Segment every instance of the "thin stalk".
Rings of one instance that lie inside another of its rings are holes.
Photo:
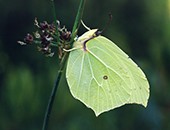
[[[81,0],[79,6],[78,10],[74,24],[72,31],[71,41],[71,45],[73,42],[75,37],[76,37],[78,30],[78,29],[80,25],[83,14],[85,4],[86,0]]]
[[[56,93],[57,89],[59,85],[60,80],[62,75],[63,70],[68,57],[68,53],[65,53],[65,54],[61,62],[60,67],[57,74],[56,81],[55,82],[50,96],[47,107],[44,119],[42,130],[47,130],[48,126],[49,119],[51,112],[53,106]]]
[[[56,29],[56,33],[55,31],[57,41],[57,45],[58,45],[60,41],[59,36],[58,26],[57,21],[56,12],[54,0],[51,0],[52,6],[52,13],[55,21]]]
[[[54,86],[51,93],[48,103],[47,108],[44,119],[42,130],[47,130],[48,126],[49,119],[53,105],[57,89],[62,75],[63,70],[67,60],[68,56],[69,53],[65,53],[61,62],[60,67],[57,74],[56,80],[54,84]],[[76,35],[77,35],[77,32],[80,25],[83,13],[85,2],[85,0],[81,0],[79,6],[76,18],[74,24],[72,31],[72,34],[70,43],[72,44]],[[58,45],[59,43],[59,33],[57,28],[56,32],[57,40]],[[55,1],[51,0],[53,3],[53,11],[55,14],[55,9],[54,2]],[[55,20],[56,26],[58,26],[57,23],[56,19],[56,15],[54,16]]]

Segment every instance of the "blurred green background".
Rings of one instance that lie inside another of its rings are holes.
[[[166,130],[170,129],[170,0],[87,0],[84,13],[83,20],[89,27],[103,29],[108,19],[109,11],[113,16],[113,20],[103,35],[115,42],[121,48],[143,69],[147,76],[151,87],[151,93],[147,109],[139,105],[127,105],[103,114],[96,118],[92,110],[88,109],[81,103],[73,98],[70,93],[65,78],[64,74],[58,90],[49,125],[49,130],[137,130]],[[40,22],[45,20],[50,23],[54,20],[52,12],[50,0],[30,0],[26,1],[20,0],[1,0],[0,3],[0,62],[0,130],[41,130],[44,115],[49,96],[55,79],[58,67],[58,60],[57,55],[51,58],[47,58],[37,51],[37,48],[32,46],[21,46],[16,42],[23,39],[28,32],[33,32],[35,28],[33,25],[35,16]],[[79,2],[78,0],[55,0],[57,18],[61,21],[61,24],[66,26],[70,31],[72,28]],[[86,31],[82,25],[79,31],[79,36]]]

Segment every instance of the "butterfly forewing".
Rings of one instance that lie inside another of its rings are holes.
[[[95,38],[94,37],[93,41],[91,40],[88,42],[87,47],[89,50],[89,52],[96,56],[96,57],[102,61],[113,70],[117,72],[117,74],[121,75],[123,80],[127,83],[126,86],[123,87],[132,89],[130,91],[131,94],[129,102],[126,103],[136,103],[141,104],[145,106],[147,105],[147,103],[149,96],[149,85],[145,75],[142,71],[137,65],[137,64],[130,59],[127,54],[123,52],[120,48],[111,41],[108,39],[102,36],[100,36]],[[113,75],[112,75],[113,77],[115,76]]]

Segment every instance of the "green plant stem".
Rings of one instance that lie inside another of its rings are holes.
[[[57,89],[59,85],[60,80],[62,75],[63,70],[68,57],[68,53],[64,53],[66,54],[64,55],[60,65],[60,67],[57,74],[56,80],[54,84],[54,86],[51,93],[47,107],[44,119],[42,130],[47,130],[48,126],[49,118],[51,113],[52,107],[53,106],[56,93]]]
[[[81,0],[79,6],[78,10],[74,24],[72,31],[71,41],[71,45],[73,42],[75,37],[76,37],[78,30],[78,29],[80,25],[83,14],[85,4],[86,0]]]
[[[61,78],[64,67],[68,57],[68,53],[65,53],[65,54],[61,62],[60,67],[58,71],[55,83],[50,96],[47,107],[44,119],[42,130],[47,130],[48,126],[49,119],[51,112],[55,97],[58,86]],[[80,25],[84,9],[85,3],[86,0],[81,0],[79,6],[78,10],[74,24],[72,31],[72,34],[70,43],[72,46],[75,37],[76,37],[78,29]],[[57,39],[57,43],[59,43],[59,34],[58,29],[57,27],[56,33]],[[51,0],[53,3],[53,12],[55,12],[55,9],[54,2],[55,1]],[[54,16],[55,20],[56,26],[58,26],[56,20],[56,15]]]
[[[56,12],[54,0],[51,0],[52,6],[52,12],[54,13],[52,13],[55,21],[54,22],[56,26],[56,31],[55,32],[57,41],[57,45],[58,45],[60,41],[59,36],[58,26],[57,21]]]

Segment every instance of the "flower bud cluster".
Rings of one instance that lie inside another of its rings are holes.
[[[70,38],[71,40],[71,32],[69,31],[64,27],[61,28],[60,26],[60,22],[58,21],[56,22],[57,24],[52,23],[50,24],[46,21],[39,23],[36,18],[34,23],[37,28],[37,31],[33,33],[33,35],[28,33],[25,37],[24,40],[24,42],[20,41],[17,42],[22,45],[35,44],[33,43],[38,44],[38,50],[40,51],[47,56],[53,56],[54,54],[54,52],[52,52],[52,46],[58,47],[59,53],[59,58],[62,58],[63,52],[63,48],[67,47],[68,49]],[[59,34],[57,35],[56,31],[58,31]],[[59,41],[56,40],[60,39],[59,40]]]

